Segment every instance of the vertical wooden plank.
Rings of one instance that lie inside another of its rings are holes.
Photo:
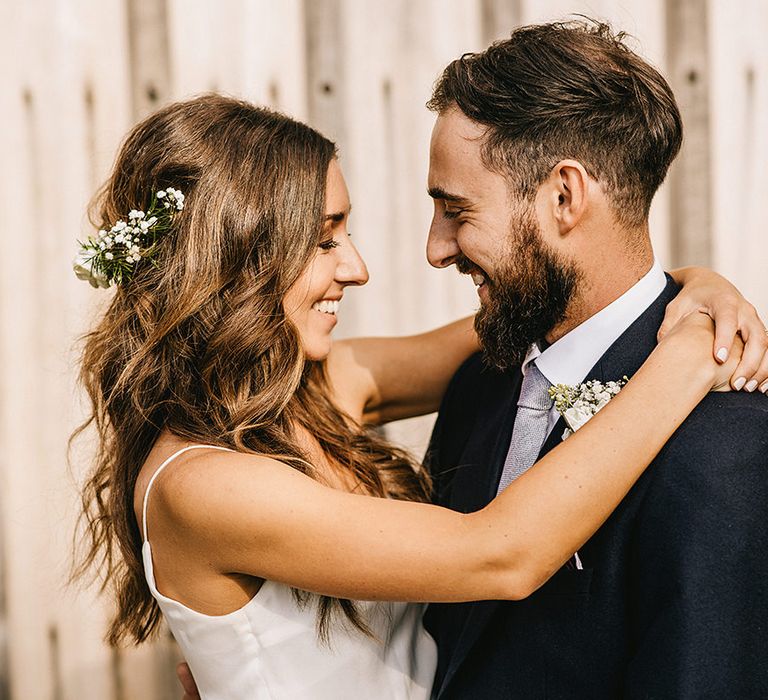
[[[765,243],[763,180],[768,147],[765,125],[768,121],[768,50],[764,39],[768,18],[768,7],[760,0],[745,0],[740,12],[734,12],[732,5],[721,0],[712,0],[709,4],[709,47],[711,59],[711,157],[714,248],[714,261],[716,268],[738,284],[744,293],[766,314],[768,310],[768,286],[765,281],[768,258]]]
[[[0,700],[10,700],[9,677],[10,670],[9,659],[9,639],[7,615],[6,574],[8,563],[4,543],[5,510],[4,506],[5,494],[0,491]],[[0,385],[0,404],[4,395]],[[0,417],[4,411],[0,406]],[[4,359],[0,354],[0,362]]]
[[[710,79],[707,38],[708,34],[707,0],[676,0],[667,4],[668,47],[669,77],[683,115],[685,134],[684,145],[670,173],[671,225],[674,235],[672,242],[672,264],[691,264],[710,265],[712,257],[711,208],[712,197],[710,157]]]
[[[139,120],[168,100],[171,92],[170,63],[170,56],[168,48],[168,23],[167,0],[126,0],[131,74],[131,90],[134,120]]]
[[[513,29],[521,23],[522,17],[522,0],[480,0],[481,20],[481,28],[482,44],[487,45],[496,40],[507,38]]]
[[[304,0],[307,90],[307,120],[316,128],[333,140],[342,144],[346,142],[345,105],[348,65],[344,51],[345,39],[343,32],[343,13],[345,6],[343,0]]]
[[[307,61],[306,57],[308,40],[306,35],[305,0],[286,0],[278,4],[265,0],[251,1],[246,3],[242,25],[246,36],[243,55],[243,83],[240,88],[240,93],[258,103],[268,105],[300,119],[308,119]],[[264,21],[264,17],[271,17],[269,22]]]
[[[7,579],[10,563],[6,543],[9,525],[6,510],[6,502],[9,498],[6,476],[7,465],[0,455],[0,700],[10,700],[10,677],[11,671],[9,643],[10,635],[8,612],[8,602]],[[4,84],[0,94],[0,112],[3,116],[5,128],[0,131],[0,147],[9,159],[19,156],[18,149],[14,149],[7,135],[12,124],[18,125],[18,121],[15,117],[15,99],[19,88],[10,76],[4,74]],[[6,437],[5,425],[7,413],[10,409],[10,396],[4,372],[0,372],[0,439]],[[7,168],[0,167],[0,210],[7,212],[13,207],[12,197],[6,188],[10,185],[8,181]],[[18,27],[11,12],[10,4],[2,4],[0,8],[0,23],[5,27]],[[7,290],[0,274],[0,328],[4,331],[9,327],[6,316],[7,312],[2,296]],[[8,65],[7,61],[11,58],[12,42],[3,42],[0,46],[0,65]],[[0,342],[0,368],[8,365],[8,350],[6,342]],[[0,223],[0,233],[5,241],[11,239]]]

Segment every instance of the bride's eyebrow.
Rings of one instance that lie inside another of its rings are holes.
[[[335,212],[330,214],[326,214],[323,221],[329,222],[338,223],[342,221],[350,214],[351,210],[351,205],[347,210],[343,211]]]

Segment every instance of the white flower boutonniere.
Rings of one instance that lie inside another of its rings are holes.
[[[561,439],[565,439],[585,424],[615,396],[619,393],[628,380],[626,376],[621,381],[611,381],[604,384],[597,380],[591,380],[576,386],[560,384],[550,387],[549,393],[559,414],[564,417],[567,427]]]

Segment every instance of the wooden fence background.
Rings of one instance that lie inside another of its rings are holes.
[[[167,638],[138,650],[112,652],[102,644],[106,606],[92,592],[66,587],[78,481],[88,455],[78,454],[70,471],[65,448],[68,435],[84,414],[84,405],[75,384],[76,339],[108,296],[74,280],[69,267],[76,237],[86,235],[85,204],[107,172],[120,139],[133,122],[164,102],[213,89],[269,104],[314,124],[337,140],[355,208],[351,229],[370,267],[372,282],[344,300],[341,334],[395,334],[425,329],[474,309],[472,285],[451,272],[430,270],[423,253],[431,206],[424,192],[429,134],[433,117],[422,107],[442,66],[463,52],[480,49],[518,24],[565,17],[574,11],[607,18],[637,37],[636,47],[668,75],[680,99],[687,128],[686,147],[653,208],[652,225],[658,254],[664,263],[709,263],[735,280],[752,300],[768,313],[768,252],[762,234],[763,169],[768,159],[768,4],[763,0],[539,0],[24,0],[0,0],[0,118],[0,240],[7,259],[0,272],[0,700],[148,700],[179,697],[172,671],[175,649]],[[417,448],[423,444],[429,423],[419,419],[392,428],[391,435]]]

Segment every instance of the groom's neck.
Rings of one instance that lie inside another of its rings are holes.
[[[652,268],[654,256],[649,237],[645,236],[629,248],[626,244],[615,250],[598,249],[591,252],[578,262],[581,275],[563,321],[552,328],[546,336],[547,343],[553,343],[616,300],[637,283]]]

